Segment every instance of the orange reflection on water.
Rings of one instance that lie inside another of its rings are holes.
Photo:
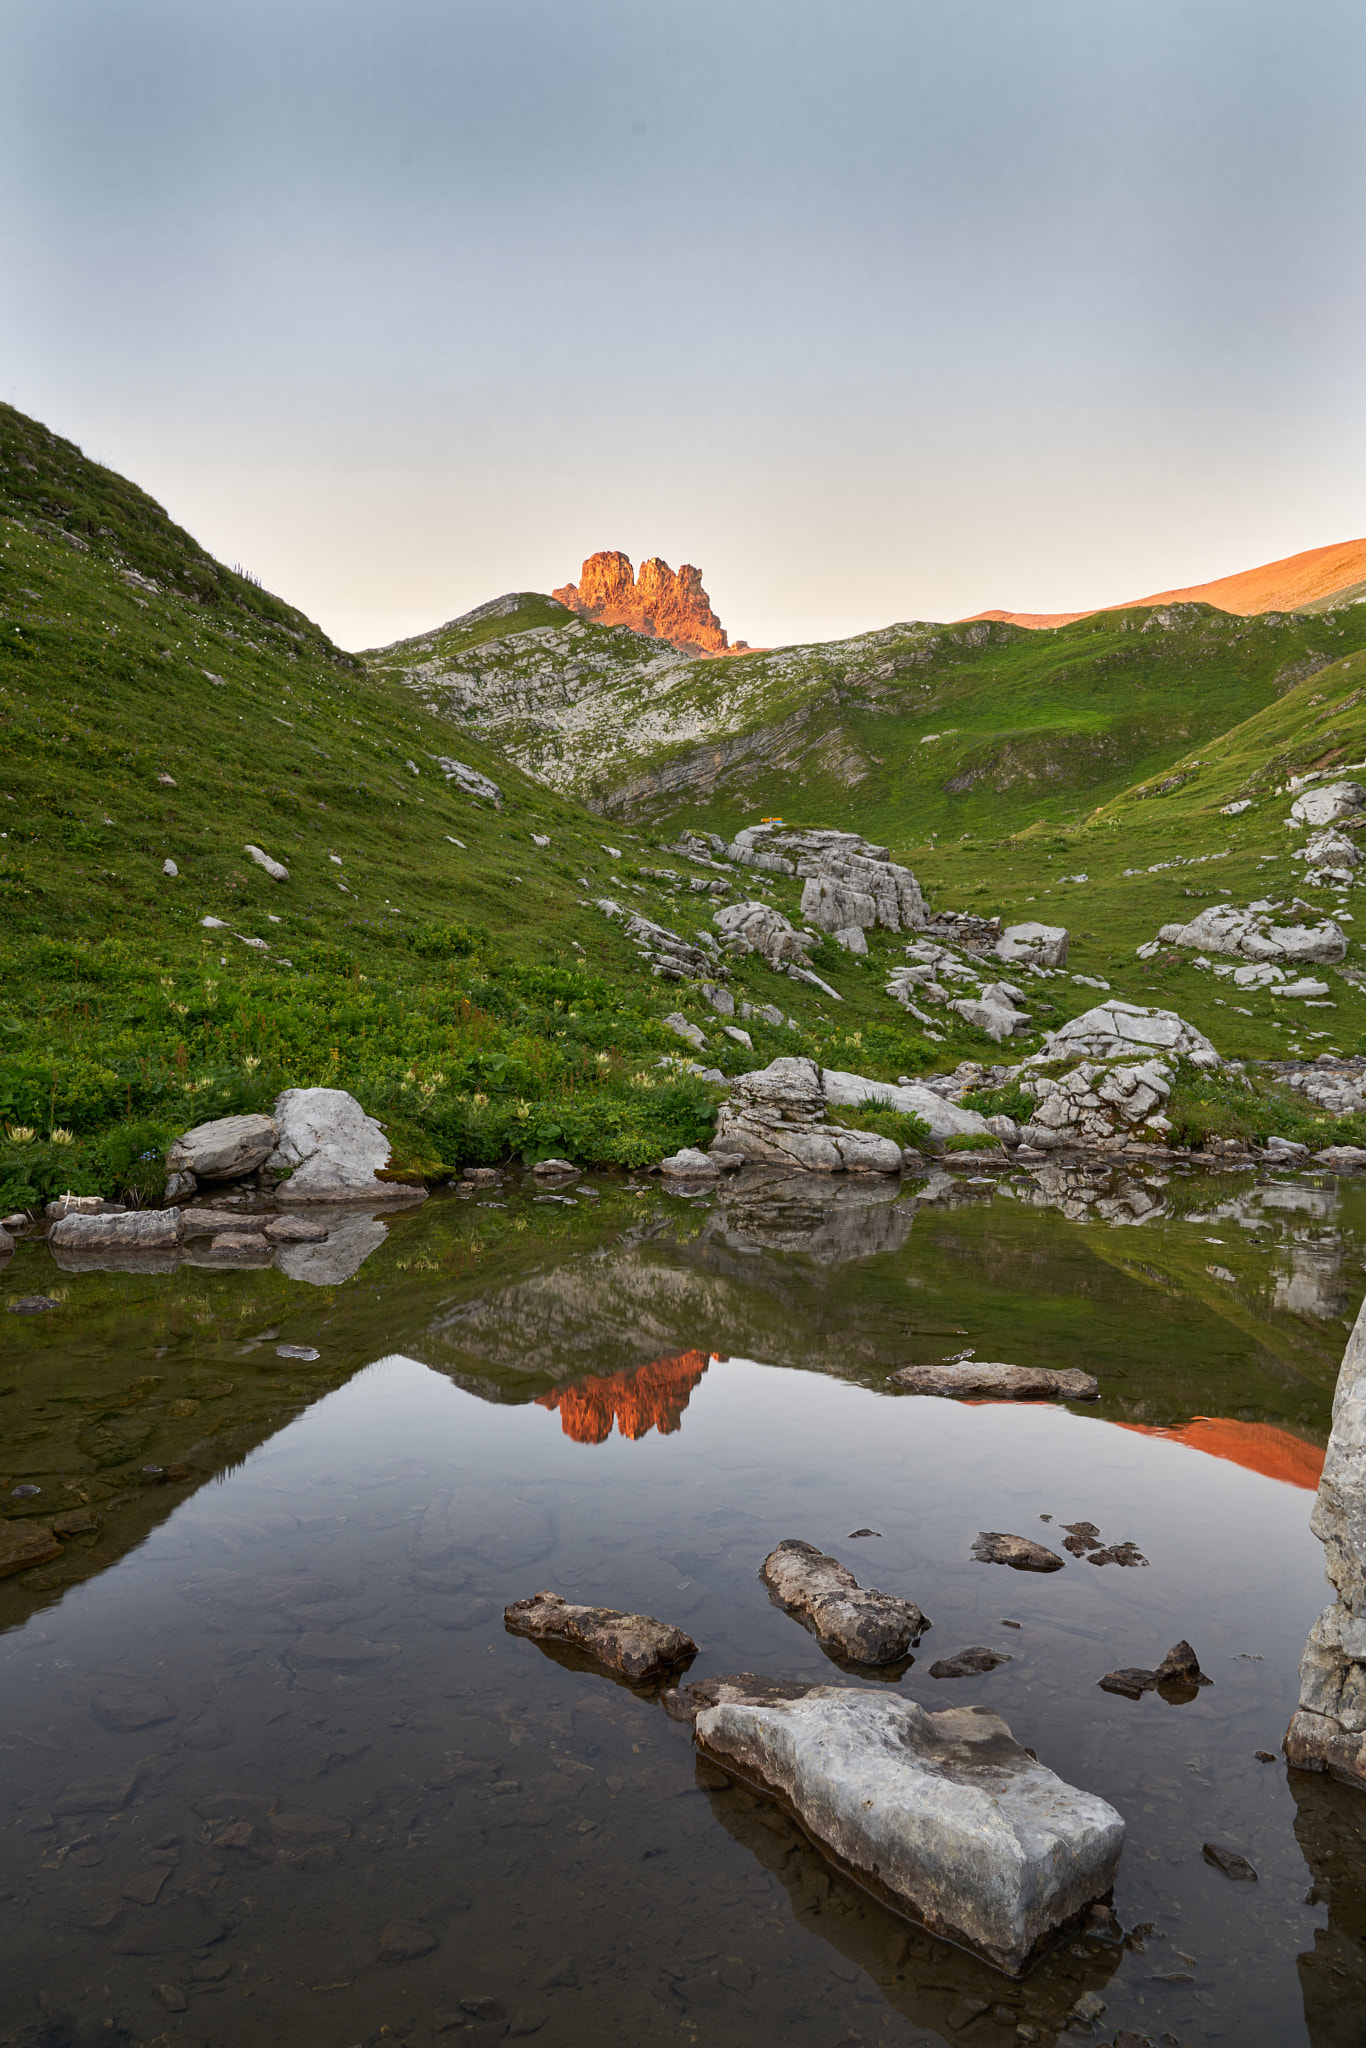
[[[1324,1448],[1305,1441],[1271,1424],[1196,1416],[1183,1426],[1167,1427],[1120,1423],[1119,1427],[1182,1444],[1276,1480],[1310,1491],[1318,1489],[1325,1457]]]
[[[691,1393],[712,1361],[721,1362],[720,1355],[693,1350],[657,1359],[638,1368],[602,1377],[592,1377],[536,1398],[539,1405],[559,1412],[564,1433],[580,1443],[600,1443],[607,1439],[614,1425],[622,1436],[636,1441],[654,1428],[663,1434],[676,1432]]]

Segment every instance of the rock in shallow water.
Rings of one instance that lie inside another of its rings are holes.
[[[1062,1569],[1065,1561],[1045,1547],[1029,1539],[1003,1532],[981,1532],[973,1545],[972,1555],[976,1560],[1008,1565],[1015,1569],[1046,1573]]]
[[[1160,1690],[1175,1703],[1183,1703],[1195,1697],[1198,1690],[1214,1683],[1200,1669],[1196,1655],[1189,1643],[1183,1639],[1171,1648],[1156,1669],[1124,1668],[1110,1672],[1098,1682],[1102,1690],[1137,1699],[1147,1690]]]
[[[1102,1799],[1067,1785],[1020,1747],[999,1715],[978,1706],[931,1714],[911,1701],[841,1688],[816,1687],[800,1699],[761,1705],[726,1700],[697,1712],[695,1737],[705,1757],[781,1801],[830,1859],[894,1909],[946,1938],[960,1943],[1016,1977],[1113,1887],[1124,1838],[1124,1819]]]
[[[800,1539],[784,1539],[764,1561],[760,1575],[782,1607],[810,1629],[825,1650],[857,1664],[879,1665],[894,1663],[906,1654],[930,1624],[915,1603],[872,1589],[861,1589],[854,1575],[835,1559]]]
[[[508,1605],[503,1615],[508,1632],[559,1642],[583,1651],[597,1661],[636,1684],[655,1681],[697,1654],[697,1646],[684,1631],[646,1616],[611,1609],[570,1604],[549,1590]]]
[[[975,1646],[956,1653],[953,1657],[936,1661],[930,1668],[930,1676],[940,1679],[983,1674],[1013,1659],[1009,1654],[996,1652],[984,1646]]]
[[[1088,1400],[1098,1398],[1098,1383],[1093,1377],[1077,1369],[1026,1368],[1004,1363],[980,1361],[948,1361],[935,1364],[912,1364],[889,1376],[890,1382],[914,1393],[951,1396],[987,1396],[1005,1399],[1037,1399],[1058,1397]]]

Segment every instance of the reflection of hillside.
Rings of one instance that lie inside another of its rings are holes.
[[[581,1444],[605,1442],[614,1425],[620,1435],[636,1441],[654,1429],[662,1435],[677,1432],[691,1392],[707,1369],[711,1357],[705,1352],[690,1349],[674,1356],[656,1359],[632,1371],[588,1379],[538,1397],[538,1405],[559,1411],[563,1432]]]
[[[1199,1416],[1182,1426],[1169,1427],[1120,1422],[1120,1427],[1182,1444],[1276,1480],[1312,1491],[1317,1490],[1324,1465],[1325,1447],[1308,1442],[1272,1424]]]

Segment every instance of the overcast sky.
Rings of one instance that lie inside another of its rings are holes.
[[[421,629],[510,588],[552,588],[598,547],[695,562],[731,635],[764,644],[977,610],[1078,608],[1206,578],[1364,532],[1363,110],[1366,10],[1351,0],[702,0],[686,7],[578,0],[0,0],[0,393],[141,483],[220,557],[244,564],[353,648]]]

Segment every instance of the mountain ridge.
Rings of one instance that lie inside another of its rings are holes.
[[[1237,616],[1256,616],[1275,610],[1303,612],[1366,600],[1366,537],[1298,553],[1196,585],[1173,588],[1118,604],[1071,612],[1027,613],[990,609],[971,615],[972,619],[1011,624],[1037,632],[1066,625],[1107,612],[1191,602],[1204,603]]]

